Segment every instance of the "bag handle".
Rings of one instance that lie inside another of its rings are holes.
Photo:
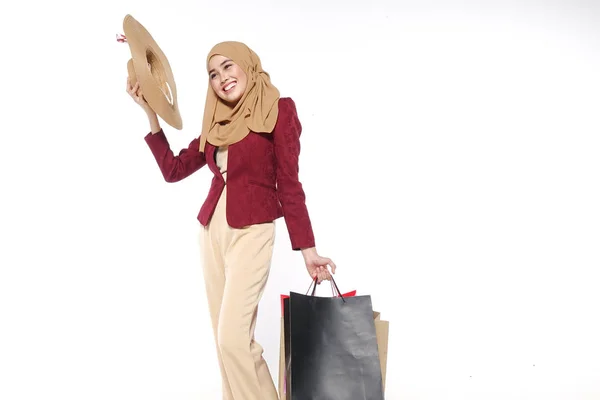
[[[345,299],[338,287],[332,275],[331,277],[330,283],[331,287],[333,296],[336,297],[336,291],[337,293],[337,297],[341,297],[344,303]],[[315,277],[312,281],[306,293],[307,296],[312,286],[312,291],[310,295],[310,296],[314,296],[316,292],[317,284],[318,277]]]

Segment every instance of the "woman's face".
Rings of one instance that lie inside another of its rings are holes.
[[[219,98],[231,106],[235,105],[243,95],[246,89],[247,83],[247,78],[246,74],[240,66],[236,64],[231,60],[221,55],[214,55],[209,61],[208,69],[210,85]]]

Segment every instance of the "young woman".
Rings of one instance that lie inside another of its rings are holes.
[[[145,101],[138,85],[127,84],[127,91],[148,115],[151,131],[145,139],[166,181],[178,182],[207,165],[214,175],[208,195],[199,212],[198,219],[203,227],[202,243],[203,267],[206,289],[223,382],[223,398],[230,400],[270,400],[279,398],[263,355],[263,349],[254,339],[257,309],[268,278],[273,250],[276,219],[284,216],[293,250],[302,252],[308,273],[319,283],[330,279],[336,268],[333,262],[317,253],[310,219],[305,203],[305,195],[298,177],[301,127],[293,99],[281,98],[278,89],[271,83],[269,74],[263,70],[258,56],[245,44],[237,42],[224,42],[216,45],[208,54],[207,65],[209,80],[201,134],[176,156],[172,151],[156,115]]]

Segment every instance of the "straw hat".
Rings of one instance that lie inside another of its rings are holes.
[[[145,99],[151,108],[168,124],[177,129],[182,129],[182,121],[178,107],[176,86],[170,65],[165,55],[147,30],[129,14],[124,17],[123,26],[124,34],[130,49],[132,57],[127,64],[128,75],[133,86],[138,80]]]

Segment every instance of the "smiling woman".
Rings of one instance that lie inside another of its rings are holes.
[[[221,55],[214,55],[209,62],[209,73],[211,86],[215,93],[225,102],[231,106],[236,104],[241,98],[245,91],[247,83],[247,75],[240,67],[231,60]]]
[[[144,100],[139,85],[128,84],[128,92],[148,115],[151,131],[145,138],[166,181],[176,183],[207,165],[214,176],[211,187],[198,216],[202,229],[203,270],[213,330],[218,348],[217,353],[222,377],[224,398],[232,400],[277,400],[278,396],[261,347],[254,338],[257,309],[268,279],[275,240],[275,220],[284,216],[293,250],[302,251],[308,274],[318,282],[331,279],[336,267],[331,259],[318,256],[310,218],[305,202],[305,193],[298,178],[301,126],[292,98],[281,98],[278,90],[271,82],[269,74],[263,70],[259,57],[245,44],[238,42],[224,42],[216,45],[209,53],[206,60],[209,81],[201,134],[177,155],[173,153],[156,115]]]

